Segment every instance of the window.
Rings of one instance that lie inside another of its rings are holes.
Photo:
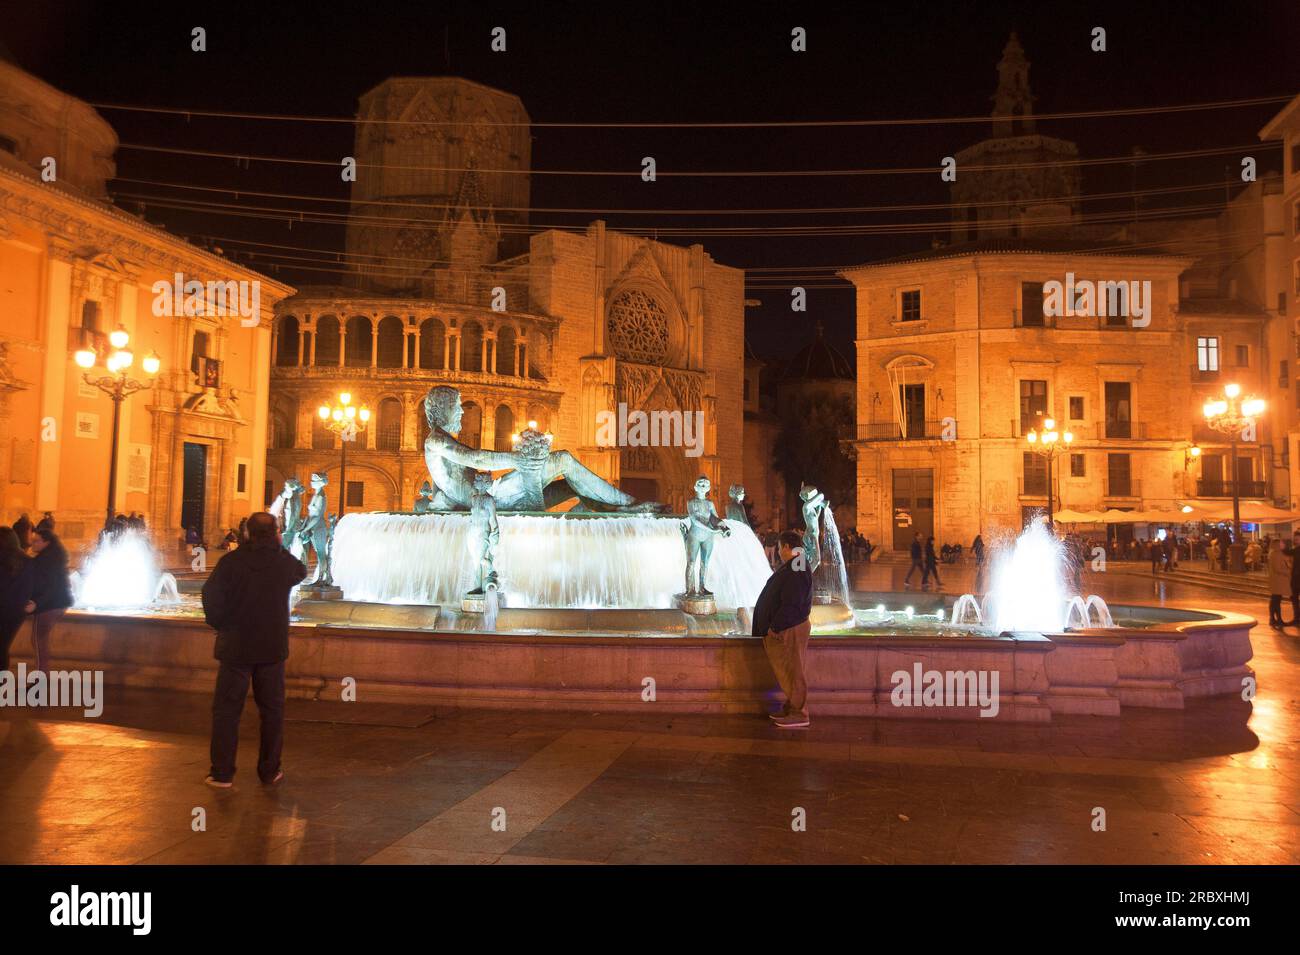
[[[1293,235],[1300,235],[1300,201],[1298,201],[1293,204]]]
[[[1123,497],[1130,496],[1132,491],[1130,455],[1126,453],[1108,454],[1108,496],[1118,496]]]
[[[17,144],[15,140],[7,136],[0,136],[0,150],[13,154],[16,154],[17,150]]]
[[[1286,359],[1279,362],[1279,373],[1278,386],[1281,388],[1289,388],[1289,363]]]
[[[100,305],[98,301],[88,300],[83,303],[81,327],[91,331],[100,331],[99,325]]]
[[[364,500],[364,482],[347,481],[347,507],[359,507],[363,506]]]
[[[1085,400],[1083,396],[1070,396],[1068,404],[1069,412],[1069,419],[1072,421],[1081,421],[1085,420]]]
[[[925,437],[925,386],[921,384],[899,385],[899,393],[901,405],[905,421],[905,437],[909,439],[916,439]]]
[[[248,465],[240,462],[237,466],[237,493],[246,493],[247,487]]]
[[[921,319],[921,289],[916,289],[900,291],[900,321],[915,321]]]
[[[1219,341],[1217,337],[1197,337],[1197,368],[1201,371],[1219,371]]]
[[[190,364],[190,370],[197,375],[201,369],[201,359],[208,355],[208,342],[209,340],[207,332],[201,331],[195,331],[192,343],[192,348]]]
[[[274,483],[271,479],[264,482],[264,507],[269,507],[273,502],[275,498]]]
[[[1021,282],[1021,324],[1026,327],[1041,327],[1045,325],[1043,296],[1043,282]]]
[[[1110,438],[1131,438],[1131,382],[1105,382],[1104,387],[1106,414],[1105,437]]]
[[[1242,368],[1249,367],[1249,360],[1250,346],[1246,345],[1237,345],[1235,349],[1236,367]]]
[[[1073,478],[1081,478],[1086,477],[1086,455],[1081,453],[1072,453],[1070,456],[1070,476]]]
[[[1023,494],[1037,496],[1047,496],[1047,460],[1041,455],[1028,451],[1023,453],[1024,482],[1023,487]]]
[[[388,397],[381,400],[378,411],[375,435],[375,445],[377,450],[392,451],[400,450],[401,440],[401,402],[394,398]]]
[[[1022,434],[1030,430],[1041,426],[1041,420],[1047,416],[1047,382],[1043,380],[1021,380],[1020,385],[1020,429]]]

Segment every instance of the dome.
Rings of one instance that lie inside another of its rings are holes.
[[[855,377],[851,363],[825,340],[823,324],[818,322],[815,328],[815,335],[813,341],[794,354],[787,364],[783,376],[784,381],[794,380],[843,379],[853,380]]]

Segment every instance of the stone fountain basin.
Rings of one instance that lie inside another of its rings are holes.
[[[563,709],[644,713],[651,704],[665,712],[760,713],[780,701],[761,641],[742,634],[676,629],[674,611],[564,611],[545,622],[567,626],[511,632],[427,628],[429,609],[320,602],[334,605],[338,621],[291,625],[287,685],[294,696],[337,699],[344,677],[354,677],[365,700],[485,707]],[[969,706],[901,708],[893,704],[894,675],[920,664],[924,670],[998,673],[998,720],[1045,722],[1057,714],[1119,715],[1125,707],[1183,708],[1188,700],[1213,695],[1242,695],[1244,682],[1251,681],[1250,617],[1227,612],[1118,605],[1111,607],[1116,619],[1140,625],[1056,634],[1025,633],[942,635],[917,628],[902,631],[814,633],[809,645],[810,704],[813,713],[906,718],[980,719],[979,711]],[[57,626],[55,641],[63,668],[103,670],[107,685],[160,687],[210,693],[214,682],[213,633],[198,617],[70,611]],[[923,613],[922,594],[882,595],[870,605],[904,600]],[[655,681],[656,699],[650,704],[642,696],[647,676]],[[427,616],[400,620],[408,612]]]

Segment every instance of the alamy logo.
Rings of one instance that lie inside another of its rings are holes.
[[[626,403],[620,401],[617,412],[605,410],[597,412],[596,445],[603,447],[684,447],[686,457],[699,457],[703,452],[704,415],[702,411],[689,412],[661,410],[646,412],[642,410],[628,410]]]
[[[0,707],[61,707],[82,708],[85,718],[97,718],[103,713],[103,693],[104,675],[102,671],[36,671],[29,676],[26,663],[18,663],[17,674],[7,670],[0,671]]]
[[[925,670],[918,660],[911,671],[897,670],[890,677],[894,688],[890,694],[891,703],[897,707],[980,707],[980,717],[995,717],[999,710],[999,671],[951,671]]]
[[[68,892],[56,892],[51,897],[50,925],[64,927],[87,926],[129,926],[136,936],[151,934],[151,892],[82,892],[75,883]]]
[[[1111,281],[1095,282],[1087,280],[1076,281],[1074,273],[1068,272],[1064,283],[1053,280],[1043,284],[1043,310],[1045,315],[1052,317],[1126,317],[1132,327],[1141,328],[1150,325],[1151,281]]]
[[[260,282],[256,280],[211,281],[204,283],[196,279],[186,280],[182,273],[176,272],[171,283],[165,280],[156,281],[151,288],[155,296],[152,308],[154,316],[163,317],[190,316],[212,316],[216,317],[239,316],[243,326],[250,327],[260,323]]]

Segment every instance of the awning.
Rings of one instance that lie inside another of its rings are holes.
[[[1300,521],[1300,513],[1290,510],[1275,507],[1267,504],[1243,501],[1240,505],[1240,518],[1243,522],[1269,524],[1288,523]],[[1183,519],[1187,521],[1203,521],[1208,522],[1231,521],[1234,515],[1231,502],[1210,504],[1198,503],[1184,505]]]

